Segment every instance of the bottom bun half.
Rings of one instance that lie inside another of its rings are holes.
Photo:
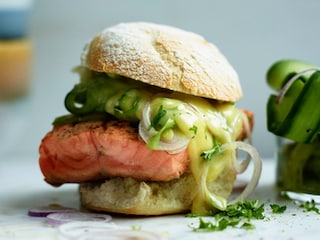
[[[196,182],[192,174],[188,173],[177,179],[167,182],[148,182],[138,181],[131,178],[124,178],[116,177],[97,183],[98,182],[84,183],[80,184],[79,189],[81,202],[84,207],[90,210],[133,215],[160,215],[190,212],[193,200],[198,191]],[[232,190],[236,176],[231,167],[226,167],[216,180],[208,185],[210,191],[227,199]]]

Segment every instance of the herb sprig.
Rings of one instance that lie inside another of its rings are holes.
[[[217,220],[215,221],[217,222],[206,221],[202,218],[200,216],[199,220],[199,224],[198,228],[193,228],[193,231],[200,232],[198,231],[214,232],[218,231],[222,231],[228,227],[229,226],[236,226],[239,222],[241,220],[235,219],[233,219],[221,218]]]
[[[210,161],[216,153],[217,154],[221,152],[221,145],[214,137],[213,142],[213,147],[210,149],[202,152],[200,156],[206,161]]]
[[[234,227],[248,230],[255,229],[255,227],[251,220],[265,219],[264,211],[265,212],[264,204],[259,202],[258,200],[245,200],[245,201],[232,204],[227,206],[226,210],[215,213],[209,214],[207,218],[197,216],[193,214],[185,215],[188,217],[199,217],[199,226],[190,226],[194,232],[211,232],[222,231],[229,227]],[[317,206],[316,202],[312,199],[311,201],[306,201],[298,206],[306,212],[314,211],[316,214],[320,214],[320,210]],[[285,212],[287,208],[287,205],[270,204],[270,207],[273,214],[281,214]]]
[[[306,209],[304,210],[308,212],[312,211],[317,212],[315,213],[320,214],[320,209],[316,207],[316,204],[314,200],[313,199],[310,201],[306,201],[305,203],[301,204],[300,203],[300,207]]]
[[[283,213],[286,209],[287,208],[286,205],[281,206],[277,204],[270,204],[271,210],[272,208],[272,213],[276,213],[279,214]]]
[[[208,232],[221,231],[227,228],[228,226],[233,227],[239,227],[245,229],[254,229],[255,227],[251,222],[252,219],[264,219],[264,204],[259,202],[258,200],[245,200],[247,201],[240,202],[233,204],[227,206],[226,210],[213,214],[211,215],[214,217],[214,221],[206,220],[200,216],[199,221],[199,227],[193,227],[193,231],[197,232],[202,231]]]
[[[167,113],[168,112],[164,109],[163,105],[161,105],[158,110],[156,114],[153,119],[152,119],[148,130],[152,129],[150,128],[154,128],[156,129],[160,127],[162,126],[159,126],[160,122],[160,121]]]

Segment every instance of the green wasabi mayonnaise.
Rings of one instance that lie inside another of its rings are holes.
[[[102,112],[110,114],[117,118],[133,122],[137,122],[142,116],[142,110],[146,102],[155,92],[154,88],[147,89],[144,84],[127,78],[115,75],[109,75],[105,73],[101,73],[93,72],[80,68],[81,78],[80,83],[76,84],[72,90],[67,95],[65,99],[65,108],[71,113],[77,115],[86,115],[97,112]]]
[[[242,128],[242,123],[239,110],[233,104],[227,103],[219,103],[213,104],[202,98],[175,93],[166,95],[166,97],[162,96],[155,97],[150,103],[150,118],[156,121],[151,121],[150,129],[154,134],[147,145],[153,149],[158,149],[159,142],[163,139],[166,132],[170,131],[174,134],[181,133],[190,139],[187,150],[189,155],[191,171],[197,183],[198,189],[197,194],[193,202],[192,212],[201,215],[207,215],[209,211],[214,208],[224,210],[227,205],[227,199],[209,190],[207,185],[211,182],[215,181],[225,168],[230,166],[235,153],[233,149],[225,151],[221,153],[218,152],[212,155],[211,159],[204,160],[203,153],[211,149],[228,142],[235,141]]]
[[[221,153],[213,155],[212,159],[204,161],[202,153],[216,146],[217,143],[221,145],[230,141],[234,141],[241,131],[242,125],[239,110],[229,103],[221,103],[213,105],[201,98],[188,97],[184,100],[196,107],[198,114],[198,119],[193,123],[197,128],[197,133],[191,140],[188,146],[188,150],[190,161],[190,165],[192,173],[199,187],[198,194],[194,200],[192,208],[193,213],[201,215],[206,215],[213,207],[222,210],[226,209],[227,203],[227,199],[209,191],[207,184],[216,180],[226,166],[231,164],[232,155],[235,151],[225,151]]]

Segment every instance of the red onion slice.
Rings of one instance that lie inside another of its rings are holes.
[[[244,162],[239,164],[237,160],[238,159],[232,159],[232,163],[234,168],[235,168],[237,173],[241,173],[245,171],[249,163],[250,159],[250,156],[253,162],[253,172],[250,180],[246,187],[244,189],[236,199],[231,202],[231,204],[236,202],[238,201],[242,201],[245,199],[253,192],[257,185],[259,181],[261,175],[262,167],[262,161],[257,150],[251,145],[244,142],[239,141],[235,141],[237,142],[226,143],[231,145],[231,147],[235,149],[239,149],[247,152],[249,157],[245,158],[247,159],[243,161]]]
[[[69,222],[71,223],[66,223],[59,226],[59,232],[64,238],[71,239],[84,240],[88,239],[89,240],[108,239],[112,240],[113,239],[145,239],[156,240],[163,239],[162,236],[155,233],[145,231],[137,230],[132,230],[127,228],[121,227],[109,222]]]
[[[233,190],[233,193],[239,193],[243,192],[247,185],[248,185],[248,181],[242,180],[237,179],[235,182],[232,192]]]
[[[300,72],[295,75],[290,79],[287,82],[280,91],[276,99],[276,103],[279,104],[280,104],[282,100],[286,93],[293,83],[303,75],[307,73],[312,72],[319,71],[320,69],[320,68],[311,68]]]
[[[90,222],[86,221],[82,222],[77,221],[75,222],[71,222],[63,224],[60,225],[58,229],[60,234],[69,239],[79,239],[79,237],[87,233],[98,233],[103,232],[117,228],[118,229],[116,225],[114,223],[106,222]]]
[[[104,214],[87,213],[83,212],[63,212],[59,213],[52,213],[46,216],[49,223],[56,224],[60,224],[77,221],[80,222],[88,221],[93,222],[107,222],[111,221],[112,217],[110,215]]]
[[[28,216],[35,217],[47,217],[49,214],[61,212],[71,212],[76,211],[76,209],[67,207],[65,207],[58,205],[50,205],[48,206],[43,206],[29,209],[28,214]]]
[[[87,233],[79,237],[78,240],[102,240],[106,239],[111,240],[131,240],[135,239],[148,240],[164,240],[165,238],[158,234],[150,232],[138,230],[109,230],[111,231],[99,232],[92,233],[94,232]]]
[[[190,138],[189,138],[182,134],[175,134],[172,139],[168,142],[162,141],[159,142],[159,149],[156,150],[162,150],[166,151],[170,154],[174,154],[179,153],[185,150],[190,142]],[[152,129],[148,129],[151,124],[150,115],[151,108],[150,110],[150,103],[147,103],[144,108],[143,111],[143,115],[142,119],[139,124],[139,134],[145,143],[148,143],[149,139],[158,132]]]

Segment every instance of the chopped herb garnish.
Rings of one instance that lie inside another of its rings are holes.
[[[245,200],[247,201],[239,202],[234,204],[228,205],[226,210],[217,214],[222,214],[222,215],[230,217],[245,218],[249,220],[254,219],[263,219],[264,217],[263,212],[264,214],[264,204],[262,203],[260,204],[258,200]]]
[[[257,200],[245,200],[247,201],[240,202],[233,204],[227,206],[226,210],[213,214],[214,219],[211,219],[214,221],[206,221],[200,217],[199,220],[199,225],[197,228],[193,228],[193,231],[209,231],[207,232],[216,231],[221,231],[227,228],[228,226],[233,227],[239,227],[245,229],[255,229],[255,226],[251,222],[252,219],[264,219],[264,205]]]
[[[312,199],[311,201],[307,201],[303,204],[300,205],[300,207],[305,209],[307,212],[312,211],[317,212],[315,213],[320,214],[320,209],[316,207],[316,204],[314,200]]]
[[[255,227],[252,223],[248,222],[244,222],[241,227],[242,229],[251,230],[255,229]]]
[[[199,215],[192,213],[188,213],[184,216],[186,217],[193,218],[199,217]]]
[[[133,231],[138,231],[142,230],[142,226],[132,225],[131,228]]]
[[[229,204],[226,209],[226,210],[218,212],[219,213],[210,212],[211,217],[201,218],[203,217],[198,217],[199,225],[196,227],[191,226],[194,232],[207,232],[222,231],[229,227],[234,227],[249,230],[255,229],[255,225],[250,221],[253,220],[265,219],[264,211],[265,212],[264,204],[259,202],[258,200],[246,200],[242,202],[238,202],[234,204]],[[314,200],[310,200],[298,206],[302,208],[307,212],[313,211],[320,215],[320,210]],[[281,214],[285,212],[287,208],[287,205],[269,204],[273,214]],[[197,217],[196,215],[191,214],[186,216]]]
[[[159,108],[158,112],[156,114],[152,120],[150,124],[149,129],[154,128],[159,128],[159,124],[161,119],[162,118],[166,115],[167,111],[163,108],[163,106],[162,104]]]
[[[188,129],[194,133],[194,137],[197,133],[197,131],[198,129],[196,125],[194,125],[190,128]]]
[[[270,204],[271,210],[272,208],[272,213],[276,213],[279,214],[284,212],[285,211],[287,207],[285,205],[281,206],[277,204]]]
[[[216,141],[216,139],[214,139],[213,144],[213,148],[202,152],[200,156],[206,161],[210,161],[213,157],[216,153],[217,154],[221,152],[221,144]]]
[[[206,221],[202,218],[199,218],[199,226],[200,227],[192,229],[197,232],[205,231],[203,232],[212,232],[221,231],[225,229],[229,226],[236,226],[239,222],[238,220],[232,219],[223,218],[219,219],[214,222],[210,221]]]

